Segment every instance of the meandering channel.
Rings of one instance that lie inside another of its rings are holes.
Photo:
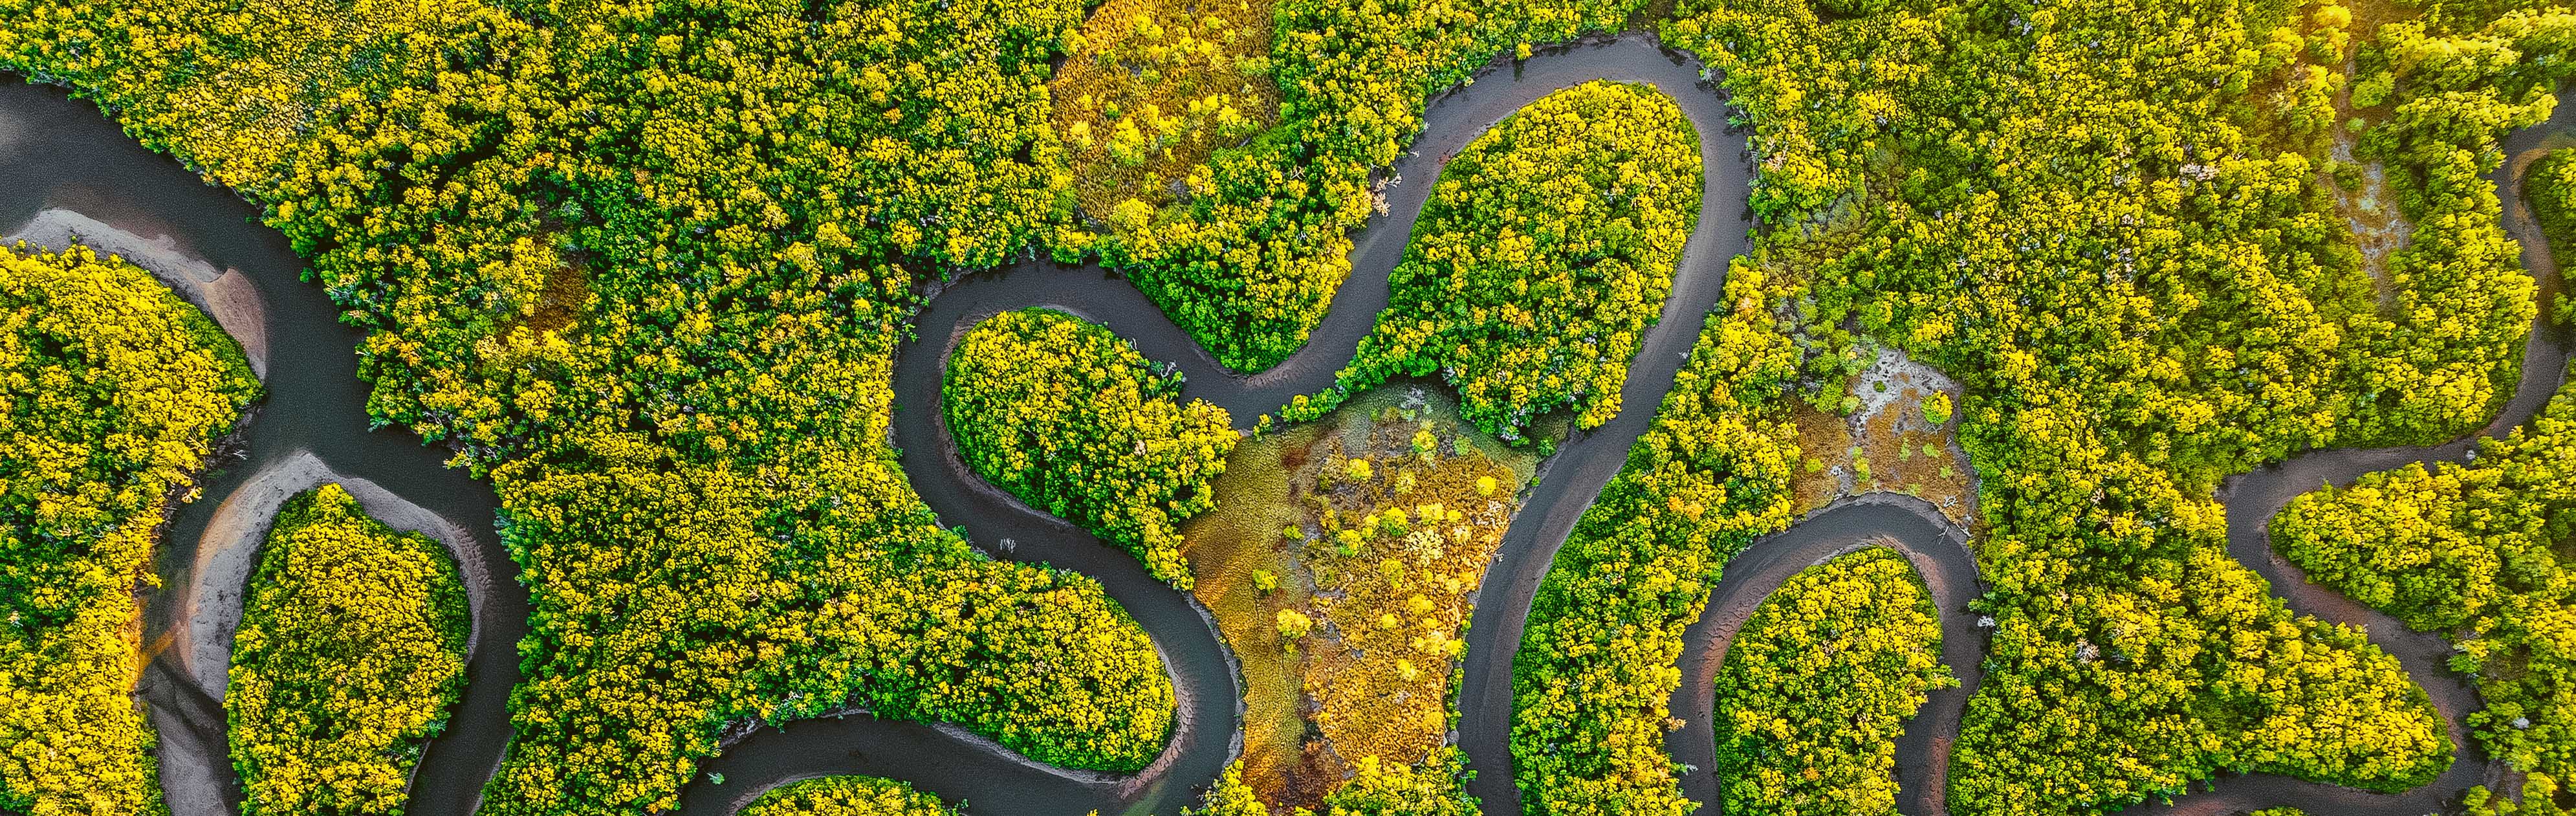
[[[495,498],[489,486],[442,465],[445,455],[403,429],[371,430],[356,369],[358,330],[339,324],[340,307],[299,277],[305,265],[279,233],[256,224],[257,208],[134,142],[87,103],[70,99],[59,89],[9,82],[0,88],[0,233],[52,244],[69,234],[129,256],[209,311],[258,359],[269,394],[233,437],[238,456],[224,458],[200,482],[204,498],[176,509],[155,553],[155,569],[163,586],[146,603],[144,635],[149,658],[137,692],[157,733],[163,787],[175,815],[196,816],[237,813],[239,792],[225,737],[222,682],[251,552],[271,521],[256,505],[329,479],[349,482],[370,510],[397,526],[431,533],[457,551],[471,601],[475,645],[467,667],[468,687],[446,733],[431,743],[413,777],[415,816],[463,816],[477,806],[482,785],[497,768],[510,736],[505,700],[519,676],[515,644],[527,633],[529,598],[493,528]]]
[[[1654,84],[1681,109],[1701,137],[1703,206],[1656,326],[1647,332],[1623,387],[1621,416],[1560,446],[1508,532],[1481,588],[1469,633],[1460,732],[1489,812],[1516,800],[1508,775],[1509,666],[1532,595],[1571,524],[1619,467],[1677,374],[1705,314],[1720,300],[1728,261],[1742,252],[1751,227],[1743,136],[1728,132],[1724,100],[1703,85],[1699,64],[1662,49],[1650,37],[1633,35],[1577,42],[1521,62],[1498,58],[1467,84],[1429,102],[1424,131],[1391,171],[1387,212],[1355,237],[1351,272],[1304,349],[1260,375],[1239,376],[1216,362],[1134,287],[1094,267],[1032,263],[968,275],[928,291],[931,300],[915,320],[921,340],[905,347],[896,360],[894,436],[913,486],[944,523],[963,525],[974,541],[1000,557],[1053,563],[1095,577],[1151,633],[1171,669],[1183,708],[1175,737],[1155,766],[1131,778],[1071,774],[1035,766],[955,731],[854,717],[799,723],[745,737],[707,765],[728,778],[723,786],[697,782],[685,793],[684,813],[727,814],[778,784],[823,774],[862,773],[902,779],[983,813],[1177,813],[1239,750],[1240,688],[1213,624],[1188,595],[1153,580],[1131,555],[1016,500],[971,473],[955,455],[938,412],[941,372],[955,340],[984,317],[1033,305],[1062,309],[1105,324],[1153,359],[1174,362],[1186,377],[1183,395],[1225,407],[1240,428],[1300,395],[1325,390],[1389,301],[1388,281],[1444,160],[1500,120],[1551,92],[1597,79]]]
[[[1674,100],[1700,134],[1704,201],[1658,325],[1647,333],[1623,387],[1621,416],[1560,446],[1508,532],[1478,596],[1459,696],[1460,732],[1487,813],[1518,813],[1508,754],[1511,666],[1532,596],[1567,533],[1649,423],[1751,230],[1743,136],[1727,131],[1726,106],[1693,62],[1638,34],[1582,41],[1519,63],[1503,58],[1428,106],[1425,131],[1392,171],[1387,211],[1354,239],[1353,271],[1304,350],[1261,375],[1237,376],[1217,364],[1133,287],[1094,267],[1028,263],[928,287],[919,335],[896,359],[894,436],[913,486],[934,511],[998,557],[1045,562],[1093,576],[1150,632],[1172,674],[1181,710],[1173,741],[1146,772],[1120,777],[1048,768],[957,729],[852,715],[740,732],[684,792],[683,812],[727,815],[765,790],[799,778],[855,772],[902,779],[983,813],[1175,813],[1240,750],[1236,670],[1207,616],[1187,595],[1152,579],[1131,556],[992,488],[954,456],[938,412],[940,370],[955,339],[984,316],[1028,306],[1058,307],[1105,323],[1152,358],[1175,362],[1189,379],[1183,395],[1224,405],[1242,427],[1298,394],[1323,390],[1389,301],[1386,284],[1444,159],[1501,119],[1549,92],[1596,79],[1653,83]],[[380,485],[383,508],[416,507],[410,526],[440,534],[465,561],[476,631],[466,698],[415,774],[412,814],[470,814],[511,736],[504,702],[518,675],[513,645],[525,634],[529,599],[492,527],[494,496],[405,431],[368,429],[355,340],[278,233],[252,225],[254,208],[130,141],[92,107],[49,88],[0,85],[0,222],[15,235],[48,212],[72,213],[149,243],[170,261],[146,264],[209,309],[248,346],[255,334],[271,395],[237,435],[242,453],[204,481],[207,498],[177,511],[155,562],[164,586],[146,611],[150,661],[140,691],[160,735],[164,783],[180,816],[237,813],[238,795],[224,741],[220,666],[205,665],[228,651],[230,623],[206,607],[238,606],[240,572],[213,568],[246,534],[233,498],[328,477]],[[1735,631],[1761,600],[1797,569],[1860,546],[1895,546],[1923,573],[1943,616],[1944,658],[1964,684],[1935,693],[1898,746],[1906,812],[1941,813],[1941,773],[1986,643],[1964,606],[1979,588],[1963,532],[1911,498],[1869,496],[1836,504],[1736,557],[1689,637],[1672,706],[1687,725],[1671,739],[1675,757],[1700,769],[1683,777],[1686,791],[1715,808],[1709,685]],[[2461,721],[2477,696],[2441,666],[2450,646],[2312,585],[2270,555],[2264,524],[2291,495],[2411,461],[2459,459],[2471,444],[2465,439],[2437,447],[2309,453],[2226,483],[2230,553],[2262,573],[2300,612],[2369,626],[2374,641],[2399,657],[2449,720],[2459,759],[2439,781],[2393,797],[2262,775],[2237,776],[2163,811],[2214,813],[2284,803],[2341,813],[2424,813],[2491,775]],[[2487,432],[2500,434],[2527,421],[2554,391],[2567,359],[2566,339],[2535,328],[2516,396]],[[2518,205],[2506,219],[2534,272],[2550,269],[2546,249]],[[2506,143],[2517,154],[2570,124],[2566,105],[2555,119]]]
[[[2502,787],[2502,768],[2488,761],[2471,736],[2465,718],[2481,704],[2468,679],[2447,669],[2452,644],[2438,634],[2413,631],[2395,619],[2305,580],[2304,573],[2271,552],[2268,530],[2271,519],[2290,499],[2329,484],[2348,485],[2361,475],[2414,463],[2463,462],[2481,436],[2501,437],[2532,420],[2558,390],[2566,374],[2571,338],[2538,320],[2526,340],[2517,388],[2499,414],[2479,432],[2435,446],[2316,450],[2225,480],[2216,497],[2225,505],[2229,555],[2259,573],[2296,613],[2363,627],[2374,644],[2396,657],[2446,720],[2453,761],[2434,781],[2394,795],[2270,774],[2227,774],[2210,787],[2166,802],[2151,800],[2123,811],[2130,814],[2232,814],[2276,806],[2298,806],[2311,813],[2359,816],[2417,816],[2445,811],[2470,786]],[[1732,638],[1757,605],[1800,569],[1862,546],[1886,546],[1903,552],[1926,581],[1942,618],[1942,660],[1961,680],[1959,687],[1933,691],[1904,732],[1897,749],[1900,811],[1917,816],[1945,813],[1946,773],[1967,700],[1981,681],[1987,636],[1966,604],[1982,591],[1964,532],[1919,499],[1874,493],[1831,505],[1780,533],[1763,538],[1729,562],[1703,617],[1688,630],[1681,665],[1684,684],[1671,697],[1672,712],[1686,724],[1667,740],[1675,759],[1696,769],[1683,777],[1684,791],[1712,814],[1721,813],[1712,717],[1714,680]],[[2513,134],[2502,146],[2509,161],[2489,176],[2507,205],[2504,225],[2519,244],[2525,267],[2544,282],[2543,297],[2560,285],[2551,253],[2520,196],[2520,174],[2550,135],[2576,131],[2576,109],[2562,102],[2549,121]]]
[[[2153,802],[2131,809],[2135,814],[2221,814],[2291,804],[2311,812],[2364,816],[2413,816],[2444,811],[2468,787],[2481,784],[2504,790],[2504,767],[2491,761],[2477,745],[2464,718],[2482,703],[2468,679],[2448,669],[2452,646],[2441,634],[2413,631],[2398,620],[2306,580],[2304,572],[2271,552],[2268,529],[2272,517],[2293,498],[2329,483],[2346,487],[2361,475],[2416,463],[2465,462],[2481,437],[2502,437],[2529,423],[2562,386],[2572,344],[2568,333],[2537,319],[2526,340],[2519,380],[2508,402],[2483,430],[2439,445],[2314,451],[2226,480],[2217,495],[2225,504],[2229,554],[2261,575],[2295,612],[2365,628],[2372,642],[2396,657],[2444,717],[2454,750],[2452,764],[2433,782],[2396,794],[2382,794],[2268,774],[2231,775],[2218,781],[2214,790],[2188,795],[2168,804]],[[2508,161],[2488,177],[2505,203],[2504,226],[2519,245],[2524,267],[2542,282],[2542,298],[2566,284],[2521,192],[2521,174],[2551,136],[2576,132],[2576,91],[2562,91],[2550,120],[2512,135],[2501,145]]]

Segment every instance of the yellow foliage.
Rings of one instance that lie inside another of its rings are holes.
[[[960,809],[945,805],[930,794],[912,789],[909,784],[900,781],[860,776],[831,776],[801,781],[770,790],[742,811],[742,816],[958,816]]]
[[[439,733],[462,690],[470,622],[457,568],[443,545],[419,533],[397,533],[366,514],[340,485],[328,484],[290,500],[269,532],[235,638],[224,704],[232,756],[246,791],[243,814],[399,813],[420,744]]]
[[[1220,148],[1229,146],[1270,125],[1278,117],[1280,94],[1269,76],[1273,18],[1269,0],[1110,0],[1094,10],[1074,39],[1075,49],[1049,85],[1054,101],[1054,122],[1063,134],[1078,200],[1089,215],[1104,220],[1129,201],[1158,206],[1172,199],[1169,187]]]
[[[76,247],[59,254],[28,254],[0,248],[0,520],[0,731],[0,805],[44,816],[145,814],[160,808],[154,767],[144,753],[153,741],[129,695],[140,661],[131,637],[137,613],[136,597],[167,502],[189,486],[213,442],[260,392],[238,347],[205,317],[141,270]]]

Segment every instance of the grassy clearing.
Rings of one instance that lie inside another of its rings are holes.
[[[1278,116],[1281,95],[1270,77],[1273,17],[1268,0],[1108,0],[1087,19],[1074,43],[1074,52],[1051,82],[1055,124],[1069,151],[1076,198],[1089,216],[1105,219],[1119,204],[1132,199],[1153,207],[1173,200],[1173,187],[1218,148],[1234,144],[1269,126]]]
[[[1798,511],[1807,513],[1841,498],[1872,492],[1902,492],[1933,503],[1950,519],[1964,525],[1976,522],[1977,506],[1974,472],[1957,438],[1960,387],[1943,375],[1894,351],[1853,378],[1845,405],[1852,409],[1847,416],[1834,415],[1801,402],[1791,412],[1805,457],[1793,483]]]
[[[1226,501],[1183,529],[1198,594],[1243,662],[1247,700],[1242,781],[1274,809],[1315,806],[1372,756],[1388,766],[1422,762],[1442,745],[1452,717],[1450,684],[1474,590],[1518,505],[1516,490],[1535,473],[1537,458],[1460,424],[1455,403],[1439,389],[1410,384],[1373,391],[1317,421],[1237,447],[1216,489]]]

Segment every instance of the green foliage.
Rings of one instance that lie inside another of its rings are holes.
[[[597,723],[621,723],[670,744],[675,758],[712,755],[717,724],[740,717],[781,723],[854,701],[885,717],[957,723],[1041,762],[1118,771],[1139,769],[1159,753],[1172,726],[1173,691],[1147,636],[1091,582],[1073,574],[977,559],[955,536],[931,528],[918,502],[890,488],[900,477],[878,459],[853,460],[840,448],[817,452],[813,467],[794,477],[673,461],[660,446],[624,434],[590,441],[585,469],[538,461],[514,462],[494,472],[505,507],[514,507],[505,534],[540,581],[561,579],[550,565],[575,567],[580,591],[540,596],[539,613],[580,639],[593,666],[540,663],[513,696],[520,737],[492,789],[507,812],[595,812],[622,802],[661,802],[685,775],[637,767],[634,743],[589,735]],[[645,665],[659,665],[673,676],[655,685],[617,681]],[[674,635],[702,632],[681,640],[686,660],[660,656]]]
[[[1325,312],[1333,292],[1349,274],[1350,230],[1362,225],[1378,205],[1370,170],[1390,165],[1421,126],[1426,96],[1467,78],[1473,70],[1521,42],[1558,42],[1589,32],[1618,30],[1643,0],[1578,0],[1574,2],[1435,0],[1397,5],[1329,0],[1276,1],[1270,71],[1282,97],[1278,124],[1235,148],[1220,150],[1181,179],[1181,201],[1158,209],[1139,201],[1102,214],[1110,232],[1097,245],[1105,262],[1122,270],[1176,322],[1222,363],[1237,370],[1262,370],[1293,354]]]
[[[1268,810],[1251,787],[1242,781],[1242,763],[1240,759],[1228,765],[1204,793],[1199,806],[1184,809],[1183,816],[1269,816]]]
[[[1216,505],[1212,483],[1238,439],[1225,410],[1201,400],[1179,402],[1180,377],[1155,371],[1139,353],[1102,326],[1053,310],[1029,309],[996,315],[970,329],[950,356],[942,384],[942,411],[962,458],[981,476],[1047,512],[1074,521],[1137,555],[1155,576],[1185,590],[1192,579],[1182,555],[1178,523]]]
[[[1138,766],[1169,728],[1169,689],[1142,634],[1088,580],[984,560],[931,522],[887,458],[885,367],[916,282],[1046,245],[1065,255],[1084,247],[1043,81],[1083,9],[1072,0],[674,3],[0,1],[0,64],[92,94],[139,137],[263,203],[367,338],[361,354],[377,417],[459,447],[463,464],[491,472],[537,605],[509,765],[490,789],[494,813],[631,812],[664,807],[728,718],[786,719],[854,700],[891,715],[955,720],[1046,760],[1114,768]],[[2354,249],[2322,169],[2348,37],[2326,6],[2304,17],[2223,0],[2149,0],[2043,8],[2006,4],[1690,0],[1664,35],[1722,72],[1756,132],[1757,210],[1778,225],[1736,277],[1781,281],[1763,309],[1709,330],[1699,363],[1551,572],[1525,652],[1514,753],[1542,808],[1672,808],[1659,719],[1678,636],[1727,551],[1786,521],[1786,434],[1758,414],[1793,375],[1830,383],[1860,362],[1848,326],[1962,374],[1962,439],[1985,477],[1997,660],[1971,711],[1951,801],[1963,810],[2110,808],[2231,767],[2281,770],[2376,787],[2400,785],[2431,761],[2430,720],[2391,663],[2350,632],[2292,619],[2217,548],[2216,478],[2304,447],[2438,438],[2479,423],[2504,389],[2529,298],[2475,171],[2493,165],[2492,134],[2531,117],[2564,66],[2558,18],[2474,0],[2435,5],[2420,29],[2389,26],[2350,85],[2374,119],[2359,155],[2388,163],[2416,240],[2377,265]],[[1119,207],[1097,247],[1229,366],[1259,369],[1295,349],[1347,272],[1348,234],[1374,207],[1368,180],[1420,126],[1421,100],[1506,48],[1618,27],[1642,2],[1349,4],[1295,0],[1276,7],[1272,68],[1282,93],[1281,124],[1191,171],[1173,205]],[[16,796],[35,776],[122,791],[128,776],[51,768],[0,772]],[[80,757],[131,756],[129,730],[73,738]],[[116,711],[103,702],[28,706],[13,674],[5,712]],[[131,617],[120,608],[65,625],[104,634]],[[64,662],[9,649],[6,672]],[[122,592],[139,557],[95,573]]]
[[[2558,805],[2555,798],[2558,788],[2556,780],[2547,774],[2533,773],[2526,776],[2519,799],[2489,791],[2484,785],[2473,788],[2468,793],[2463,804],[2463,816],[2562,816],[2568,811]]]
[[[1471,816],[1479,812],[1474,799],[1463,792],[1464,754],[1454,746],[1443,746],[1418,765],[1381,763],[1376,756],[1363,756],[1357,763],[1357,774],[1327,795],[1323,801],[1325,816]]]
[[[1180,0],[1111,0],[1096,8],[1080,27],[1078,46],[1050,82],[1057,126],[1068,149],[1068,163],[1081,207],[1093,218],[1105,218],[1130,199],[1142,206],[1169,203],[1172,183],[1185,177],[1217,148],[1238,143],[1277,119],[1280,92],[1268,79],[1274,19],[1269,1],[1239,0],[1204,4]]]
[[[743,816],[956,816],[964,809],[945,805],[935,796],[912,789],[910,785],[900,781],[864,776],[832,776],[799,781],[770,790],[743,810]]]
[[[1954,405],[1947,393],[1935,392],[1922,399],[1920,406],[1921,415],[1926,422],[1936,426],[1943,426],[1948,424],[1954,416]]]
[[[2448,37],[2429,32],[2420,21],[2382,25],[2375,43],[2363,52],[2356,87],[2388,87],[2386,118],[2363,134],[2356,152],[2388,163],[2401,211],[2419,225],[2409,246],[2390,254],[2386,276],[2397,300],[2384,310],[2396,317],[2385,326],[2361,326],[2375,359],[2359,364],[2363,394],[2378,397],[2379,415],[2354,442],[2432,439],[2431,431],[2463,432],[2482,424],[2513,393],[2522,338],[2538,307],[2532,281],[2520,270],[2519,253],[2500,228],[2497,191],[2484,174],[2504,161],[2496,143],[2505,132],[2545,121],[2556,100],[2550,94],[2576,59],[2576,16],[2558,8],[2544,13],[2515,12],[2477,32]]]
[[[1957,685],[1939,661],[1940,619],[1904,555],[1876,548],[1843,556],[1798,573],[1761,604],[1732,641],[1716,685],[1717,771],[1727,813],[1809,815],[1896,813],[1895,744],[1930,690]]]
[[[74,247],[60,254],[34,253],[0,246],[0,621],[0,792],[0,809],[50,816],[153,813],[163,808],[149,751],[154,741],[129,693],[142,664],[133,639],[139,589],[148,578],[150,550],[170,504],[186,496],[213,443],[261,393],[239,348],[206,317],[138,268]]]
[[[2502,440],[2483,439],[2474,465],[2444,463],[2429,471],[2418,465],[2365,475],[2348,488],[2330,488],[2296,498],[2275,517],[2271,530],[2274,548],[2318,582],[2423,630],[2465,632],[2452,666],[2475,674],[2485,708],[2469,715],[2470,728],[2491,754],[2519,770],[2562,776],[2576,770],[2576,624],[2576,568],[2564,554],[2576,539],[2576,415],[2576,385],[2563,389],[2531,424]]]
[[[1611,814],[1681,816],[1694,808],[1681,794],[1663,741],[1684,628],[1700,614],[1726,560],[1759,536],[1786,527],[1794,516],[1790,486],[1799,450],[1779,396],[1796,363],[1792,347],[1775,329],[1759,275],[1737,273],[1728,280],[1729,311],[1709,316],[1688,359],[1647,430],[1629,451],[1625,466],[1579,519],[1539,587],[1514,664],[1512,737],[1515,779],[1532,814]]]
[[[374,416],[458,448],[460,463],[493,477],[508,545],[523,568],[536,610],[512,707],[517,739],[487,794],[488,813],[627,813],[667,808],[728,720],[787,720],[854,702],[888,716],[953,721],[1044,761],[1118,771],[1143,766],[1171,728],[1171,688],[1148,639],[1091,581],[1040,567],[990,562],[934,522],[900,477],[886,444],[888,362],[918,282],[954,269],[995,265],[1065,229],[1072,202],[1044,83],[1085,7],[1079,1],[671,4],[586,0],[554,4],[308,0],[247,4],[178,0],[94,3],[0,0],[0,66],[56,80],[96,99],[139,137],[263,204],[355,326]]]
[[[2405,248],[2375,258],[2360,251],[2347,216],[2375,205],[2326,164],[2343,132],[2334,92],[2345,83],[2351,13],[2338,5],[2158,0],[2039,7],[1951,2],[1813,5],[1775,0],[1685,0],[1662,33],[1718,70],[1754,129],[1755,210],[1776,227],[1759,238],[1751,264],[1786,282],[1804,382],[1830,395],[1885,343],[1950,372],[1964,384],[1959,437],[1981,475],[1981,567],[1994,588],[1982,610],[1996,619],[1985,681],[1971,699],[1947,784],[1955,812],[2060,813],[2112,810],[2230,770],[2268,770],[2386,791],[2428,780],[2448,759],[2440,723],[2404,671],[2357,632],[2293,616],[2224,551],[2224,509],[2209,495],[2221,478],[2306,448],[2438,440],[2479,426],[2510,389],[2532,298],[2481,172],[2500,160],[2492,142],[2546,97],[2512,88],[2489,99],[2428,86],[2453,76],[2430,45],[2375,91],[2393,103],[2356,150],[2384,162],[2413,235]]]
[[[2576,148],[2562,148],[2549,152],[2526,170],[2523,194],[2554,258],[2576,258]],[[2576,304],[2563,289],[2554,298],[2550,312],[2553,321],[2562,328],[2576,328]]]
[[[1646,86],[1596,81],[1550,94],[1494,126],[1448,161],[1415,227],[1404,260],[1390,273],[1391,303],[1328,393],[1282,414],[1298,422],[1320,416],[1353,394],[1398,375],[1427,376],[1437,370],[1460,392],[1463,418],[1507,440],[1519,440],[1534,416],[1570,409],[1579,428],[1598,427],[1620,411],[1620,387],[1645,329],[1654,323],[1672,283],[1672,273],[1699,213],[1700,167],[1697,135],[1670,100]]]
[[[398,533],[371,517],[338,484],[328,484],[290,499],[270,528],[235,637],[224,703],[233,760],[246,790],[244,814],[400,814],[424,742],[444,729],[450,708],[462,694],[471,620],[456,567],[443,545],[420,533]]]
[[[1294,642],[1303,639],[1312,631],[1313,621],[1311,617],[1297,610],[1291,609],[1280,609],[1274,617],[1275,625],[1281,639],[1289,644],[1290,648],[1294,648]]]
[[[2531,165],[2524,175],[2524,196],[2553,253],[2562,248],[2576,248],[2576,148],[2561,148],[2549,152]]]
[[[374,416],[459,449],[459,463],[493,477],[506,531],[537,608],[513,707],[517,741],[487,796],[495,814],[625,812],[665,808],[726,720],[783,720],[853,701],[887,715],[951,719],[1045,760],[1115,769],[1137,767],[1169,729],[1169,686],[1145,637],[1090,581],[1040,568],[992,563],[935,525],[905,486],[885,446],[887,360],[923,279],[999,263],[1033,246],[1072,254],[1093,240],[1070,226],[1074,195],[1044,82],[1085,10],[1076,0],[660,3],[590,0],[559,3],[143,0],[113,3],[0,0],[0,66],[66,84],[99,102],[140,139],[261,203],[366,338],[360,352]],[[1271,65],[1284,99],[1280,125],[1191,172],[1180,203],[1104,216],[1119,233],[1099,247],[1230,365],[1254,369],[1293,350],[1347,270],[1348,234],[1371,210],[1367,168],[1385,166],[1420,124],[1422,100],[1505,48],[1618,27],[1643,0],[1558,5],[1443,1],[1398,8],[1297,2],[1278,7]]]

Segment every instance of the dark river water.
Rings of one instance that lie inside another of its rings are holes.
[[[173,254],[201,259],[215,269],[237,269],[256,293],[267,339],[266,398],[239,433],[245,456],[224,462],[201,482],[205,498],[178,508],[154,559],[163,587],[147,603],[145,642],[156,647],[139,689],[159,736],[165,786],[179,815],[226,812],[238,806],[220,705],[212,690],[194,679],[204,668],[184,666],[190,635],[211,636],[189,621],[188,589],[196,582],[208,528],[223,502],[252,480],[308,453],[340,476],[370,481],[467,528],[473,539],[465,572],[498,578],[470,583],[477,646],[468,667],[469,688],[445,735],[432,743],[416,775],[412,815],[468,814],[508,743],[506,697],[519,676],[514,645],[525,633],[529,601],[493,531],[495,500],[489,486],[441,465],[446,456],[403,429],[371,430],[364,408],[365,388],[356,375],[358,331],[337,323],[339,312],[318,287],[299,281],[304,265],[281,234],[256,222],[254,207],[124,136],[90,104],[67,98],[61,90],[9,81],[0,92],[0,234],[13,234],[47,210],[70,210],[143,238],[169,237]],[[238,603],[239,586],[214,588]],[[229,624],[220,637],[229,651]]]
[[[1743,137],[1726,131],[1726,109],[1716,92],[1702,87],[1699,65],[1638,36],[1582,42],[1518,63],[1498,59],[1467,86],[1431,101],[1425,131],[1392,170],[1397,180],[1384,190],[1389,210],[1354,238],[1351,273],[1305,348],[1277,366],[1247,378],[1224,369],[1132,286],[1094,267],[1033,264],[973,274],[943,286],[916,320],[920,340],[900,351],[896,366],[894,435],[912,484],[946,524],[962,524],[974,540],[1000,557],[1044,561],[1094,576],[1150,631],[1170,666],[1182,706],[1181,726],[1162,760],[1133,778],[1076,778],[1029,766],[972,741],[925,727],[853,719],[807,723],[753,735],[707,766],[726,775],[726,785],[696,783],[686,792],[685,812],[725,813],[784,781],[831,773],[863,773],[903,779],[984,813],[1177,813],[1239,751],[1240,688],[1217,631],[1190,597],[1151,578],[1134,558],[991,487],[954,456],[938,410],[941,369],[953,342],[976,323],[999,312],[1037,305],[1061,309],[1106,324],[1152,359],[1175,362],[1187,379],[1182,396],[1220,404],[1242,428],[1300,395],[1326,390],[1390,300],[1386,283],[1445,159],[1503,118],[1553,91],[1595,80],[1651,83],[1673,100],[1698,132],[1703,160],[1703,205],[1657,325],[1646,333],[1621,394],[1625,409],[1616,419],[1559,446],[1508,532],[1477,598],[1460,695],[1460,740],[1478,777],[1471,787],[1489,813],[1517,811],[1508,766],[1511,662],[1533,592],[1573,522],[1625,460],[1722,292],[1728,260],[1743,251],[1751,225]]]
[[[983,814],[1176,813],[1240,750],[1237,671],[1207,616],[1187,595],[1153,580],[1131,556],[1014,500],[968,472],[951,450],[937,410],[939,370],[954,339],[981,318],[1009,309],[1050,305],[1100,321],[1189,376],[1184,395],[1224,405],[1240,423],[1328,385],[1389,299],[1385,284],[1444,159],[1505,116],[1551,91],[1596,79],[1651,82],[1675,100],[1700,134],[1704,203],[1660,319],[1631,365],[1618,418],[1559,447],[1508,533],[1478,595],[1459,698],[1460,733],[1486,813],[1517,813],[1508,752],[1511,665],[1532,595],[1571,525],[1620,465],[1673,380],[1750,229],[1743,136],[1728,132],[1722,99],[1701,82],[1699,65],[1634,36],[1572,44],[1519,64],[1500,60],[1467,86],[1433,100],[1425,129],[1386,190],[1390,211],[1355,238],[1352,275],[1306,349],[1274,369],[1248,378],[1224,371],[1131,286],[1095,268],[1036,264],[974,274],[940,288],[896,362],[894,433],[912,483],[932,509],[998,557],[1050,563],[1095,577],[1153,636],[1179,693],[1179,726],[1161,758],[1140,774],[1119,777],[1046,768],[958,730],[854,715],[751,730],[714,761],[684,791],[684,812],[726,813],[784,781],[857,772],[906,780]],[[417,518],[463,554],[477,630],[467,696],[415,774],[412,814],[468,814],[509,742],[505,697],[518,675],[512,646],[525,634],[529,600],[493,530],[493,494],[406,431],[369,429],[349,330],[277,233],[256,223],[254,208],[129,140],[88,105],[51,88],[0,85],[0,234],[43,234],[43,224],[82,223],[147,241],[167,237],[150,266],[237,271],[260,307],[248,313],[264,340],[269,397],[242,429],[243,454],[205,479],[205,498],[179,509],[154,564],[164,584],[146,611],[151,658],[140,692],[160,733],[164,781],[179,816],[235,812],[239,798],[224,743],[219,664],[239,601],[239,558],[267,520],[243,509],[328,477],[376,486],[370,510]],[[1985,645],[1964,604],[1980,590],[1961,532],[1913,500],[1873,496],[1839,504],[1754,547],[1731,564],[1703,620],[1691,628],[1673,711],[1688,724],[1672,738],[1675,757],[1698,767],[1683,783],[1702,802],[1714,796],[1708,686],[1735,626],[1796,569],[1858,546],[1896,546],[1922,571],[1943,614],[1944,658],[1965,684],[1936,694],[1899,746],[1906,812],[1938,812],[1941,770]],[[2424,813],[2488,774],[2459,721],[2476,697],[2437,665],[2449,647],[2307,584],[2268,553],[2261,527],[2288,496],[2410,460],[2458,458],[2466,442],[2432,448],[2310,453],[2228,483],[2231,552],[2266,576],[2300,611],[2371,626],[2375,641],[2399,656],[2451,720],[2463,759],[2438,783],[2392,798],[2267,776],[2227,778],[2218,793],[2187,796],[2175,810],[2214,812],[2279,804],[2305,804],[2317,813]],[[2567,353],[2563,338],[2540,332],[2529,346],[2521,390],[2493,428],[2499,433],[2526,421],[2556,385]],[[2527,218],[2507,216],[2534,269],[2549,268]],[[2520,151],[2563,121],[2514,137]]]

